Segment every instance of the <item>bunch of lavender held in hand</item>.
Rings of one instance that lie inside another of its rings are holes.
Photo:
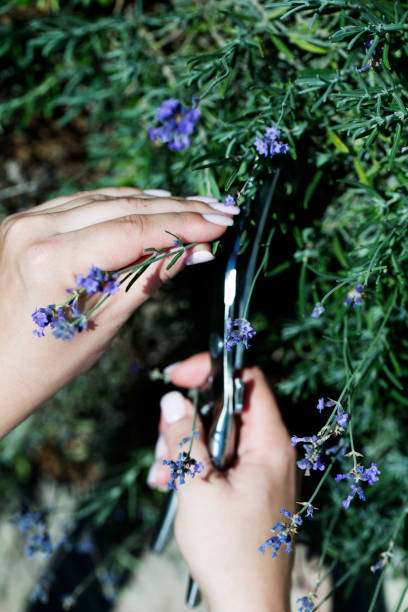
[[[167,231],[174,239],[175,249],[161,248],[150,247],[143,250],[147,253],[152,253],[144,261],[124,269],[112,272],[105,272],[94,265],[90,267],[87,275],[77,274],[76,279],[76,289],[69,288],[65,291],[72,296],[60,305],[51,304],[46,307],[37,308],[31,316],[37,327],[33,332],[37,337],[43,337],[45,328],[50,327],[54,336],[59,339],[71,341],[76,332],[80,333],[88,327],[88,319],[109,297],[115,295],[120,289],[121,284],[130,279],[125,291],[128,291],[134,283],[147,269],[150,265],[168,257],[173,257],[165,269],[170,269],[184,253],[188,249],[193,247],[198,243],[192,243],[185,245],[180,237]],[[104,296],[96,304],[86,312],[82,312],[79,308],[79,301],[82,296],[89,297],[99,293]],[[117,280],[119,276],[124,276],[121,280]]]

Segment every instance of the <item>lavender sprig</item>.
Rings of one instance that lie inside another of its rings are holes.
[[[75,332],[80,333],[88,328],[88,319],[109,297],[118,293],[122,284],[130,279],[125,291],[129,290],[134,283],[147,269],[150,265],[166,258],[172,258],[165,269],[170,269],[184,253],[188,249],[194,247],[197,243],[184,244],[181,238],[171,232],[165,231],[174,238],[173,244],[180,248],[170,250],[166,248],[158,249],[151,247],[144,249],[144,253],[152,253],[142,262],[124,269],[111,272],[106,272],[92,264],[87,275],[77,274],[75,289],[70,288],[65,290],[71,297],[60,305],[51,304],[46,307],[36,308],[31,317],[36,326],[32,333],[38,337],[45,337],[45,329],[49,327],[56,338],[69,341],[73,339]],[[83,312],[79,309],[79,299],[84,296],[89,297],[99,293],[104,296],[89,311]],[[125,275],[119,282],[117,277]]]

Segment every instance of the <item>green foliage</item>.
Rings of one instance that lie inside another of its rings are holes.
[[[340,509],[344,487],[329,476],[317,499],[324,535],[316,534],[326,561],[347,563],[342,580],[352,580],[386,550],[397,523],[405,509],[407,495],[405,434],[407,426],[408,343],[406,339],[408,251],[407,110],[408,2],[381,0],[291,0],[266,4],[253,0],[221,0],[199,3],[181,0],[144,6],[142,2],[127,2],[120,13],[113,11],[112,2],[67,2],[47,12],[26,13],[9,4],[10,19],[0,19],[0,80],[0,122],[6,132],[16,123],[22,130],[37,116],[65,125],[78,116],[88,124],[87,148],[90,162],[99,173],[101,183],[136,184],[142,187],[166,187],[177,193],[209,193],[221,198],[226,191],[250,198],[276,167],[276,160],[260,159],[252,143],[269,125],[278,125],[291,152],[282,160],[279,193],[271,221],[276,229],[256,307],[259,326],[258,359],[268,367],[279,351],[279,391],[306,412],[305,419],[290,423],[291,433],[310,435],[316,432],[315,404],[321,395],[339,398],[350,413],[356,451],[364,453],[364,465],[376,460],[382,472],[380,483],[367,491],[367,503],[354,501],[349,510]],[[172,96],[189,105],[193,95],[198,97],[202,115],[198,133],[189,149],[176,154],[147,141],[147,130],[161,101]],[[348,292],[359,283],[365,284],[363,306],[355,308],[342,305]],[[324,301],[325,313],[318,321],[309,317],[316,301]],[[407,572],[406,552],[401,547],[399,570]],[[351,470],[353,459],[345,457],[338,471]],[[269,300],[272,285],[276,302]]]

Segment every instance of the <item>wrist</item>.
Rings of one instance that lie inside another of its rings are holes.
[[[248,612],[248,610],[256,610],[256,612],[290,612],[290,587],[285,579],[279,582],[273,579],[255,580],[251,580],[250,577],[244,577],[243,580],[233,584],[226,585],[218,589],[213,589],[206,599],[209,612]]]
[[[286,605],[277,597],[272,601],[268,598],[257,597],[255,593],[249,594],[245,597],[238,597],[235,593],[225,599],[221,599],[214,598],[211,603],[208,603],[208,612],[247,612],[250,610],[256,610],[256,612],[290,612],[290,608],[289,603]]]

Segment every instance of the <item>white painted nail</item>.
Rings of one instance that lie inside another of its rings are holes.
[[[186,266],[190,266],[193,265],[207,262],[211,261],[215,259],[214,255],[211,253],[207,251],[197,251],[192,253],[186,258],[185,262]]]
[[[158,470],[158,466],[156,461],[155,461],[150,468],[147,478],[146,483],[151,487],[155,487],[156,485],[156,481]]]
[[[160,435],[156,443],[155,448],[155,458],[158,459],[165,456],[167,450],[167,446],[163,436],[164,435]]]
[[[165,375],[169,375],[171,371],[177,367],[181,362],[182,361],[177,361],[179,362],[173,362],[175,363],[168,365],[165,369],[164,367],[163,372]]]
[[[186,200],[192,200],[199,201],[205,203],[215,203],[219,201],[216,198],[209,196],[193,195],[195,196],[190,196],[186,197]]]
[[[230,205],[226,205],[219,202],[208,202],[208,205],[212,208],[219,211],[235,215],[239,214],[241,212],[239,207],[238,206]]]
[[[172,194],[168,191],[159,189],[147,189],[149,190],[144,190],[143,193],[149,195],[157,197],[171,197]]]
[[[166,394],[162,397],[160,402],[161,410],[165,420],[169,424],[173,423],[184,417],[186,413],[185,398],[179,391],[173,391]]]
[[[228,216],[209,213],[210,214],[202,214],[202,217],[208,222],[223,226],[232,226],[233,224],[233,220],[229,217]]]

